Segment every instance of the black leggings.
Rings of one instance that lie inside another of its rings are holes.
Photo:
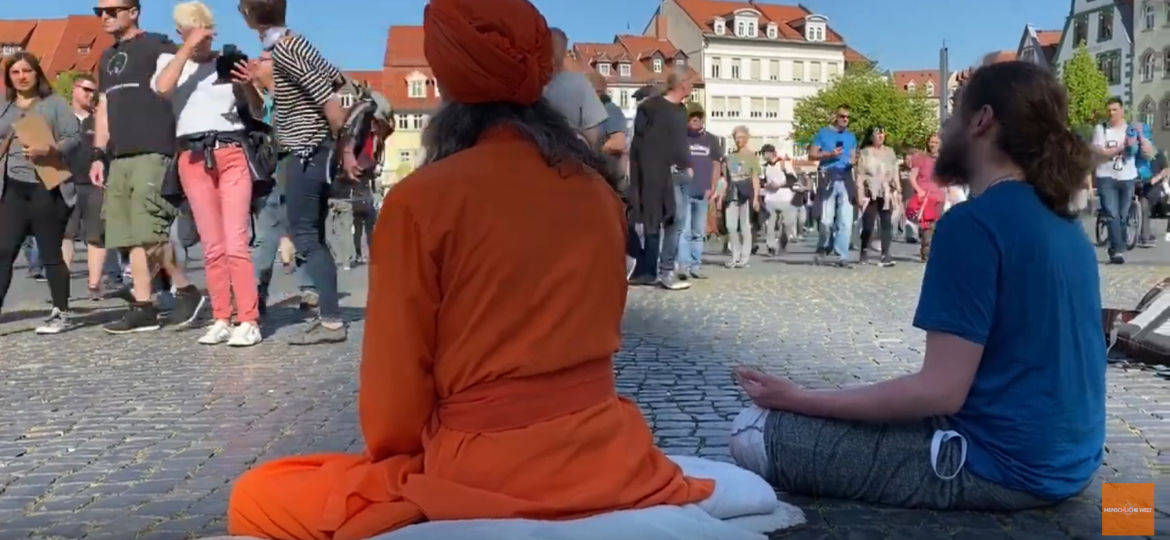
[[[53,307],[67,311],[70,291],[70,277],[62,255],[61,246],[70,211],[57,188],[50,192],[41,182],[33,183],[23,182],[6,179],[3,194],[0,198],[0,305],[1,307],[11,284],[14,263],[24,239],[30,234],[35,237],[50,289]]]
[[[367,242],[372,243],[372,236],[377,216],[372,207],[372,203],[355,203],[353,219],[354,223],[354,250],[355,256],[361,258],[363,255],[363,244],[362,239],[364,234]]]
[[[882,209],[885,205],[885,198],[876,198],[869,202],[862,216],[861,247],[861,252],[864,253],[868,250],[872,236],[876,219],[880,218],[880,239],[882,258],[889,258],[893,233],[892,214],[891,210]]]

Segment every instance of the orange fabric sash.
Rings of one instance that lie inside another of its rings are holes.
[[[442,400],[438,407],[438,421],[450,429],[473,433],[488,433],[517,429],[583,410],[616,397],[615,383],[611,357],[586,362],[568,369],[530,377],[498,380],[475,385]]]

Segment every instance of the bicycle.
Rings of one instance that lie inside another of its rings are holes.
[[[1128,250],[1132,250],[1136,247],[1140,233],[1141,215],[1142,210],[1140,202],[1140,197],[1135,193],[1131,201],[1131,205],[1129,214],[1126,218],[1126,236],[1125,243]],[[1108,229],[1110,217],[1106,213],[1104,208],[1099,208],[1096,213],[1095,236],[1096,242],[1098,247],[1104,247],[1108,244],[1109,238]]]

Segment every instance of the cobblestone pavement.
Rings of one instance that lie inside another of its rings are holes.
[[[0,322],[0,538],[175,539],[223,533],[223,515],[231,480],[257,461],[306,452],[360,451],[354,399],[365,282],[361,268],[343,274],[344,306],[354,326],[349,344],[311,349],[288,348],[283,342],[303,317],[293,303],[275,308],[266,344],[250,349],[204,348],[195,343],[198,333],[161,332],[121,337],[108,336],[92,326],[49,339],[30,332],[46,309],[47,286],[18,278],[8,310]],[[631,291],[623,350],[617,357],[619,391],[638,400],[665,451],[727,460],[728,422],[745,403],[730,377],[729,368],[739,363],[760,364],[804,384],[824,387],[870,381],[910,372],[920,363],[924,335],[909,326],[923,267],[907,261],[892,269],[869,267],[841,270],[811,266],[807,248],[796,248],[793,255],[756,260],[748,270],[730,271],[711,266],[710,278],[684,293],[642,288]],[[810,523],[776,538],[973,538],[1091,538],[1100,535],[1099,483],[1108,480],[1159,482],[1159,531],[1170,536],[1170,384],[1142,368],[1109,368],[1108,453],[1097,482],[1082,497],[1048,510],[1009,515],[893,510],[837,501],[789,498],[806,509]],[[1101,268],[1107,305],[1131,306],[1155,280],[1167,275],[1167,265],[1133,264]],[[78,303],[89,325],[117,316],[116,302]],[[1151,262],[1170,262],[1170,250],[1164,247],[1141,254]],[[913,253],[913,246],[898,245],[900,256]],[[280,277],[283,290],[291,290],[286,276]]]

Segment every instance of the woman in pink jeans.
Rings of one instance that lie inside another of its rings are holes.
[[[226,344],[241,347],[256,345],[263,339],[259,328],[258,292],[249,245],[249,216],[252,199],[252,178],[242,144],[245,126],[240,119],[240,102],[259,103],[254,88],[241,73],[248,70],[242,66],[235,69],[237,82],[223,81],[217,71],[218,54],[212,50],[214,21],[210,10],[200,2],[186,2],[174,7],[174,19],[183,43],[175,55],[161,54],[152,83],[155,91],[171,100],[175,111],[179,149],[177,165],[180,182],[191,208],[204,249],[206,279],[215,321],[198,342],[208,345]],[[236,302],[238,326],[231,325],[233,295]]]

